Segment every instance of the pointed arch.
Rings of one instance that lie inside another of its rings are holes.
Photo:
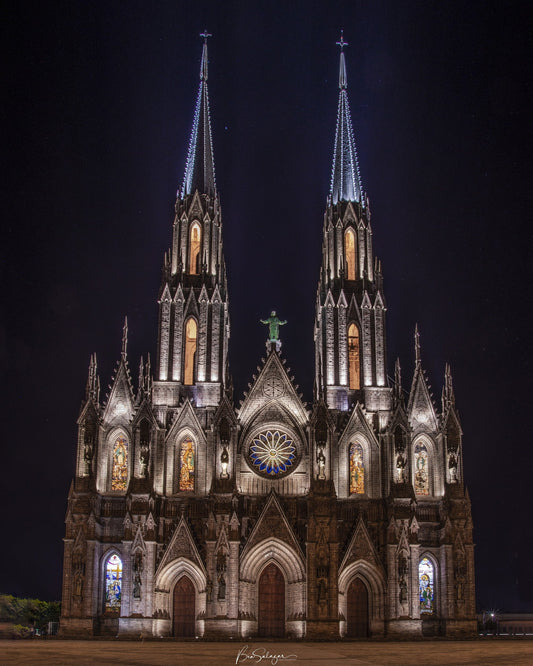
[[[194,491],[195,487],[196,467],[196,447],[194,441],[190,436],[186,436],[180,441],[178,451],[178,491]]]
[[[426,554],[419,560],[418,571],[419,592],[420,606],[420,615],[427,615],[435,614],[436,608],[435,590],[436,588],[436,567],[432,560]]]
[[[196,275],[200,273],[200,262],[201,240],[201,227],[198,221],[194,221],[190,228],[189,237],[189,273]]]
[[[274,562],[270,562],[263,569],[259,577],[258,584],[258,635],[261,637],[285,637],[285,578],[281,570]]]
[[[184,365],[184,385],[190,385],[194,384],[195,368],[197,345],[197,338],[198,328],[196,320],[192,317],[190,317],[186,320],[185,327],[185,342]]]
[[[349,372],[349,388],[353,390],[358,390],[361,388],[360,369],[360,340],[359,329],[355,323],[351,323],[348,328],[348,350]]]
[[[196,604],[196,593],[194,585],[188,575],[184,573],[175,584],[173,592],[173,635],[176,637],[191,637],[195,635],[195,624],[196,614],[195,610]]]
[[[112,454],[111,477],[111,491],[126,491],[128,482],[129,454],[129,440],[125,433],[121,431],[112,438]]]
[[[121,559],[116,551],[113,551],[105,557],[104,564],[104,612],[108,615],[120,615],[121,601],[123,567]]]
[[[357,441],[350,443],[349,450],[349,491],[350,495],[355,494],[363,494],[366,492],[365,483],[365,475],[364,454],[362,445]]]
[[[349,280],[355,280],[357,267],[356,260],[357,253],[356,248],[357,243],[356,238],[356,234],[353,228],[348,227],[345,233],[344,238],[345,261],[346,273],[345,277]]]
[[[346,615],[347,629],[346,634],[348,637],[361,638],[366,638],[369,634],[369,592],[366,584],[360,576],[355,576],[348,587],[347,596],[347,611]]]

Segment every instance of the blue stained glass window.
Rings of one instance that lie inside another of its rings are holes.
[[[420,604],[420,610],[421,614],[427,614],[434,613],[435,608],[434,587],[434,567],[430,560],[425,556],[419,563],[419,582]]]
[[[121,559],[114,553],[106,562],[105,574],[106,578],[105,582],[106,588],[106,608],[119,610],[121,601],[122,564]]]

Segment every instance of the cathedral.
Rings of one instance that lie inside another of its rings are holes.
[[[340,40],[339,95],[331,181],[322,228],[323,240],[314,325],[315,378],[312,405],[303,403],[283,358],[281,320],[274,311],[263,322],[267,338],[265,356],[240,406],[234,404],[229,366],[230,318],[219,192],[216,187],[209,107],[207,37],[204,32],[199,87],[183,182],[177,194],[170,249],[166,252],[158,301],[159,313],[157,355],[153,368],[149,357],[140,360],[138,382],[132,382],[127,353],[127,322],[124,326],[121,352],[106,400],[101,400],[96,355],[91,357],[84,401],[79,415],[76,466],[66,513],[61,630],[63,636],[100,635],[209,638],[278,637],[320,639],[470,635],[475,631],[474,567],[471,510],[463,476],[462,432],[456,409],[450,367],[445,368],[441,407],[434,404],[422,363],[418,333],[414,337],[415,368],[408,394],[403,388],[399,360],[391,382],[387,377],[386,310],[381,265],[373,253],[369,200],[362,189],[348,99],[344,41]]]

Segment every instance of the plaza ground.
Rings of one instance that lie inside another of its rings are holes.
[[[257,641],[241,642],[149,641],[90,640],[86,641],[45,639],[0,641],[0,664],[18,664],[26,666],[43,665],[61,666],[67,664],[98,666],[104,664],[138,666],[224,666],[233,664],[275,666],[289,663],[303,666],[350,665],[410,665],[423,666],[476,664],[485,666],[493,664],[529,666],[533,664],[533,640],[502,640],[488,638],[468,641],[423,640],[415,642],[380,642],[360,641],[331,643],[327,642]]]

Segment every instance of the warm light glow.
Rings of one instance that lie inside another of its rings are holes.
[[[194,383],[194,372],[197,343],[197,326],[196,322],[193,318],[189,318],[186,323],[185,339],[184,372],[184,384],[191,385]]]
[[[348,346],[349,368],[349,388],[356,390],[360,389],[360,361],[359,338],[359,332],[357,326],[353,323],[349,326],[348,333]]]
[[[356,280],[356,267],[355,234],[353,229],[348,228],[345,234],[345,254],[346,276],[347,280]]]
[[[180,445],[179,468],[179,491],[194,491],[195,463],[195,456],[194,443],[190,438],[186,438]]]
[[[192,274],[200,274],[200,257],[201,235],[201,229],[199,224],[196,222],[191,226],[190,233],[190,250],[189,273]]]
[[[415,448],[414,465],[414,487],[416,495],[429,495],[429,460],[427,448],[424,444],[417,444]]]
[[[112,477],[111,490],[125,491],[127,486],[128,474],[128,442],[123,436],[119,436],[115,441],[113,449]]]
[[[350,486],[350,494],[364,494],[365,490],[365,472],[363,460],[363,451],[362,446],[358,443],[351,443],[349,451],[349,464]]]
[[[420,614],[429,614],[434,612],[434,567],[428,558],[424,557],[420,562],[419,567],[419,584],[420,606]]]

